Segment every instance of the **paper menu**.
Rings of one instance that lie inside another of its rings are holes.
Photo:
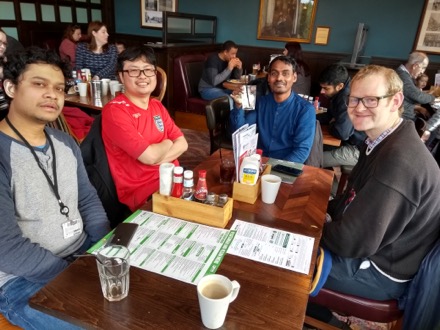
[[[230,229],[236,232],[235,237],[232,243],[229,247],[228,253],[234,255],[286,269],[305,274],[309,273],[310,266],[314,243],[314,238],[268,227],[246,222],[240,220],[236,220]]]
[[[212,227],[150,212],[138,210],[125,221],[140,224],[128,247],[130,251],[130,265],[195,285],[204,275],[215,273],[220,265],[227,250],[233,239],[235,232],[224,229]],[[104,245],[110,234],[90,249],[88,253],[97,253]]]
[[[256,153],[257,146],[258,140],[258,133],[256,133],[256,124],[251,125],[245,124],[234,132],[232,136],[234,159],[236,166],[236,181],[239,181],[239,172],[242,161],[244,157],[249,156]]]

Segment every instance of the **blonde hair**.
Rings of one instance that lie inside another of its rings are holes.
[[[364,79],[370,76],[383,76],[387,84],[386,89],[387,87],[387,95],[393,95],[399,92],[403,92],[403,83],[397,73],[392,69],[385,67],[377,65],[368,65],[359,70],[352,79],[351,84]],[[403,112],[403,103],[398,110],[400,116]]]

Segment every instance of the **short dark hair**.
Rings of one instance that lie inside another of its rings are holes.
[[[49,50],[34,46],[31,46],[21,51],[17,52],[12,56],[8,57],[8,59],[3,65],[3,80],[10,80],[15,85],[19,83],[19,78],[24,72],[29,64],[49,64],[58,67],[62,72],[65,78],[71,78],[70,64],[64,60],[62,60],[55,50]]]
[[[232,40],[228,40],[224,42],[222,46],[222,50],[224,51],[228,51],[232,48],[238,49],[238,47],[235,42],[231,41]]]
[[[279,61],[280,61],[286,64],[290,64],[292,67],[293,72],[294,72],[298,71],[296,69],[297,64],[295,59],[293,58],[294,57],[281,55],[276,57],[270,62],[269,67],[269,73],[271,70],[272,66],[274,62]]]
[[[347,69],[343,65],[339,64],[332,64],[324,69],[321,73],[318,80],[320,84],[326,84],[330,85],[335,86],[341,83],[345,84],[349,76],[348,73]]]
[[[151,47],[141,46],[133,46],[127,48],[118,55],[117,64],[117,72],[121,72],[123,70],[124,62],[127,61],[134,61],[143,57],[145,58],[148,63],[153,65],[156,70],[156,59],[154,51]]]
[[[303,56],[302,51],[301,44],[297,42],[289,42],[285,44],[285,48],[287,51],[288,52],[287,55],[295,58],[296,61],[303,61]]]

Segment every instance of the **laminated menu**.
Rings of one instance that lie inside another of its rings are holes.
[[[195,284],[205,275],[215,273],[222,261],[235,235],[234,231],[207,226],[147,211],[138,210],[124,222],[138,223],[138,227],[128,246],[131,254],[130,259],[131,266],[140,268],[188,283]],[[101,249],[106,246],[107,241],[111,240],[113,232],[111,232],[87,252],[96,254]]]

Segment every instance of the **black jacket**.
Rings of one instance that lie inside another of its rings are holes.
[[[80,147],[85,166],[90,180],[92,184],[95,188],[106,212],[112,228],[127,218],[131,213],[127,206],[119,202],[116,190],[110,170],[101,134],[101,114],[95,120],[88,134],[81,144]]]

